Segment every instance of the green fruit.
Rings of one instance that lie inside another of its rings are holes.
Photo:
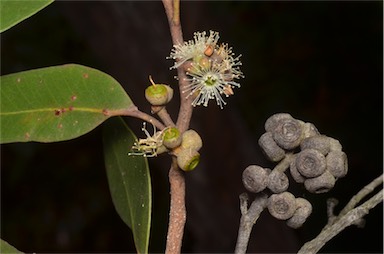
[[[165,85],[159,84],[154,84],[156,85],[152,85],[146,88],[145,92],[145,96],[148,101],[151,105],[156,106],[165,105],[168,101],[168,91]]]
[[[191,171],[196,168],[196,167],[198,164],[200,159],[200,155],[196,150],[192,149],[183,149],[178,153],[177,158],[177,162],[179,167],[184,171]]]
[[[181,144],[182,148],[186,149],[188,148],[193,149],[197,151],[201,149],[202,145],[202,140],[199,134],[195,131],[191,129],[186,131],[185,131],[182,136],[182,142]]]
[[[172,149],[177,147],[180,146],[182,139],[180,132],[176,127],[170,127],[165,130],[163,136],[163,145],[169,149]]]

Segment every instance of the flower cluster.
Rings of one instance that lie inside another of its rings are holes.
[[[268,205],[268,209],[273,216],[279,219],[287,220],[287,224],[291,227],[296,228],[301,226],[310,214],[312,210],[311,204],[306,200],[301,198],[295,198],[291,193],[287,192],[289,185],[289,179],[285,172],[289,168],[290,173],[295,182],[304,184],[304,186],[309,192],[317,194],[326,192],[333,188],[337,179],[346,176],[348,169],[347,158],[346,154],[342,151],[342,147],[338,140],[320,134],[313,124],[294,119],[291,115],[284,113],[274,115],[267,119],[265,126],[266,133],[261,136],[259,140],[259,144],[268,159],[274,162],[280,162],[273,170],[254,165],[248,166],[243,173],[243,183],[246,189],[251,192],[258,193],[267,189],[273,194],[269,198]]]
[[[147,157],[154,157],[164,152],[168,152],[176,156],[178,165],[183,171],[190,171],[196,168],[200,159],[200,155],[198,151],[202,148],[202,140],[199,134],[195,130],[190,129],[181,134],[179,130],[175,127],[167,127],[161,131],[157,131],[154,125],[154,134],[150,135],[144,123],[142,129],[146,136],[146,138],[140,139],[135,142],[132,147],[132,152],[128,153],[128,155],[137,155]]]
[[[226,103],[221,95],[229,96],[234,94],[233,88],[241,85],[234,80],[244,77],[239,67],[242,63],[239,61],[240,55],[235,57],[232,49],[226,44],[218,44],[219,35],[218,32],[210,31],[209,36],[206,36],[206,32],[195,32],[194,39],[179,45],[175,45],[169,57],[175,60],[175,64],[170,68],[177,68],[182,67],[186,71],[188,84],[183,88],[182,92],[187,93],[187,97],[194,97],[192,104],[194,106],[200,105],[207,106],[210,99],[215,99],[217,104],[222,108]]]

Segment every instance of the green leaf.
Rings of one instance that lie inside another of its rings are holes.
[[[111,116],[121,115],[134,105],[124,90],[116,80],[101,71],[80,65],[69,64],[67,65],[44,68],[7,75],[1,77],[1,95],[0,120],[1,124],[0,137],[1,143],[36,141],[41,142],[54,142],[76,138],[90,131]]]
[[[14,247],[5,241],[1,239],[0,240],[0,253],[13,253],[11,254],[18,253],[24,253],[18,250]]]
[[[115,209],[124,222],[130,227],[133,233],[136,249],[138,253],[147,253],[150,233],[151,213],[151,188],[150,173],[148,167],[147,159],[142,156],[132,156],[128,154],[136,139],[136,137],[125,123],[121,117],[116,117],[107,121],[104,126],[104,132],[103,136],[104,146],[104,156],[110,190]]]
[[[8,29],[26,19],[39,11],[53,2],[53,0],[21,0],[23,1],[17,0],[0,0],[0,32],[6,31]]]

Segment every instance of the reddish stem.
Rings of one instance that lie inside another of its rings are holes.
[[[172,165],[169,172],[170,192],[170,207],[169,222],[167,238],[166,249],[165,253],[169,254],[180,253],[181,249],[185,223],[186,221],[185,194],[185,180],[183,172],[177,166],[176,158],[173,157]],[[193,109],[191,103],[191,99],[187,99],[185,95],[182,92],[184,87],[187,83],[185,72],[179,66],[178,71],[180,98],[180,109],[176,125],[178,129],[182,132],[188,129]],[[169,24],[172,40],[175,45],[183,43],[182,29],[181,28],[179,13],[179,0],[162,0],[167,16]]]

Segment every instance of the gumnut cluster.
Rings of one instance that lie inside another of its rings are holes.
[[[271,215],[278,219],[287,220],[287,225],[294,228],[300,227],[311,213],[312,207],[308,200],[301,198],[295,198],[294,195],[287,191],[289,186],[289,179],[286,173],[288,168],[292,178],[296,183],[303,184],[306,190],[315,194],[327,192],[333,188],[337,179],[346,176],[348,169],[347,158],[346,154],[342,151],[342,147],[338,140],[320,134],[316,127],[311,123],[306,123],[300,120],[294,119],[290,114],[284,113],[279,113],[268,118],[265,124],[265,128],[266,132],[261,136],[258,142],[264,153],[269,160],[273,162],[279,162],[273,170],[255,165],[248,166],[243,172],[243,183],[245,188],[250,192],[257,193],[264,191],[272,193],[268,200],[268,209]]]
[[[182,88],[182,93],[187,93],[187,98],[192,96],[193,100],[192,105],[195,106],[200,105],[207,106],[210,99],[214,99],[221,109],[226,103],[221,95],[223,95],[227,97],[234,94],[233,88],[241,86],[235,80],[244,77],[239,67],[241,63],[239,60],[240,56],[235,57],[232,49],[226,44],[218,44],[219,32],[210,31],[208,37],[206,32],[195,32],[194,39],[175,46],[170,55],[170,58],[175,60],[175,64],[172,68],[183,68],[187,76],[186,80],[188,84]]]
[[[167,152],[176,156],[178,165],[183,171],[190,171],[196,168],[199,162],[200,158],[199,150],[202,148],[202,139],[196,131],[190,129],[181,134],[179,130],[175,127],[168,127],[161,131],[156,131],[154,126],[154,134],[150,135],[146,129],[144,124],[142,131],[146,134],[146,138],[137,140],[132,147],[133,152],[130,152],[129,155],[141,155],[145,157],[154,157],[162,153]]]

